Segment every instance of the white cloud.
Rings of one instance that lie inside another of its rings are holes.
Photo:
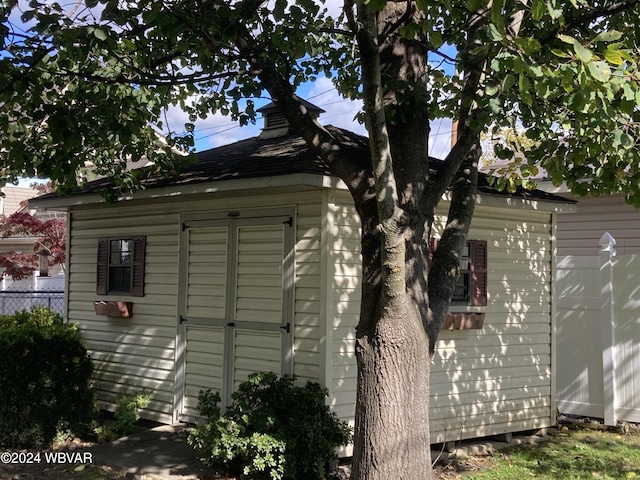
[[[344,5],[344,0],[326,0],[324,3],[324,7],[326,7],[328,11],[328,14],[334,18],[336,18],[342,13]]]
[[[451,148],[451,137],[452,123],[451,119],[439,119],[431,122],[430,127],[431,127],[428,144],[429,155],[438,158],[443,159],[449,152]]]

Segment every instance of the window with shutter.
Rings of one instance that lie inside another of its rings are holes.
[[[487,242],[483,240],[469,240],[462,253],[460,264],[460,275],[452,299],[452,305],[458,305],[487,306]],[[433,254],[437,248],[438,240],[433,237],[429,239],[430,252],[429,257],[429,262],[432,262]]]
[[[487,242],[482,240],[469,240],[462,254],[460,265],[460,275],[452,299],[451,306],[487,306]],[[442,330],[461,330],[482,328],[485,314],[476,312],[451,312],[446,315]],[[433,260],[433,253],[437,249],[438,241],[434,238],[430,238],[430,249],[429,262]]]
[[[98,242],[97,265],[97,280],[96,293],[102,295],[119,293],[134,296],[144,296],[144,277],[146,237],[129,237],[127,238],[100,238]]]

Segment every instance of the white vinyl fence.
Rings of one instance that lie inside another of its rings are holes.
[[[559,257],[557,265],[557,355],[556,372],[558,409],[561,413],[603,418],[607,425],[615,425],[617,421],[640,422],[640,255],[615,256],[615,241],[609,233],[605,233],[600,242],[601,248],[600,255],[595,257],[575,256]]]

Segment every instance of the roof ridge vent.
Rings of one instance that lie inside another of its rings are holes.
[[[274,138],[284,136],[293,132],[293,129],[275,102],[270,102],[270,103],[258,109],[257,112],[262,113],[264,120],[264,126],[258,138],[263,139]],[[320,114],[325,112],[324,110],[316,106],[305,100],[301,99],[302,104],[314,118],[318,118]]]

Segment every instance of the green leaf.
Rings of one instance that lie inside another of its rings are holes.
[[[560,58],[570,58],[571,56],[564,51],[559,49],[552,49],[551,52],[556,56]]]
[[[443,44],[443,40],[442,36],[440,32],[436,30],[432,31],[430,34],[429,40],[431,44],[434,49],[439,49]]]
[[[573,45],[577,44],[578,42],[576,39],[568,35],[560,34],[556,37],[560,40],[565,43]]]
[[[489,23],[489,34],[490,38],[494,41],[502,41],[504,37],[498,30],[495,24],[491,23],[490,25]]]
[[[627,133],[623,133],[620,138],[620,143],[624,149],[629,149],[633,147],[635,143],[633,137]]]
[[[507,91],[512,88],[516,81],[515,75],[511,74],[513,73],[507,73],[503,79],[502,84],[502,91]]]
[[[593,59],[593,54],[590,49],[587,48],[582,45],[578,42],[577,42],[573,44],[574,48],[575,51],[578,57],[582,62],[586,64],[591,61],[592,57]]]
[[[593,62],[589,62],[587,66],[590,74],[595,79],[603,83],[608,82],[611,76],[611,71],[609,66],[606,62],[600,61]]]
[[[104,41],[108,38],[108,36],[105,30],[100,28],[95,28],[93,31],[93,35],[98,39]]]
[[[522,74],[519,75],[519,88],[521,92],[521,94],[524,92],[528,92],[530,87],[530,81],[527,75],[526,75],[522,73]]]
[[[547,7],[548,11],[551,17],[556,20],[561,18],[563,14],[562,9],[555,6],[555,2],[548,2]]]
[[[516,45],[517,45],[522,49],[525,54],[529,55],[533,55],[541,50],[541,46],[540,42],[536,39],[527,37],[517,37],[515,40]]]
[[[502,30],[504,26],[503,5],[503,0],[493,0],[491,4],[491,12],[490,19],[491,17],[491,22]]]
[[[24,12],[21,17],[21,21],[24,23],[28,23],[30,21],[35,17],[36,11],[34,10],[28,10]]]
[[[594,41],[612,42],[616,41],[622,38],[622,33],[618,31],[613,30],[611,31],[603,32],[597,35],[597,36]]]
[[[499,90],[498,85],[494,84],[487,84],[485,88],[485,93],[486,95],[491,97],[495,96],[498,92]]]
[[[624,61],[623,57],[620,51],[611,47],[611,44],[604,53],[604,57],[606,61],[614,65],[623,65]]]
[[[483,8],[487,5],[486,4],[484,0],[466,0],[466,6],[467,10],[471,12],[475,12],[482,8]]]
[[[543,0],[533,0],[531,7],[531,14],[533,19],[537,21],[541,20],[546,12],[547,11],[546,4]]]
[[[491,98],[488,103],[489,103],[489,107],[492,112],[496,114],[500,112],[502,108],[502,104],[498,98]]]
[[[365,0],[361,3],[363,3],[373,10],[378,12],[383,10],[383,9],[386,4],[386,0]]]

